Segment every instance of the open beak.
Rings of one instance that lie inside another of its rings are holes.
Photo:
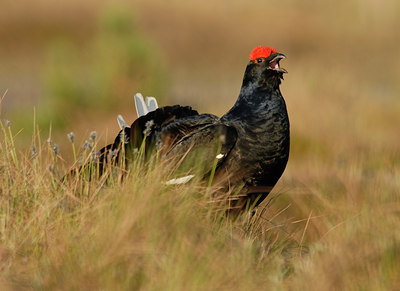
[[[275,55],[271,61],[269,63],[268,68],[274,70],[279,71],[277,72],[287,73],[286,69],[280,68],[279,61],[287,57],[283,54],[279,53],[275,53],[272,55]]]

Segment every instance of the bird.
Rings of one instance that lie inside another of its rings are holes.
[[[135,94],[136,107],[139,117],[128,127],[122,117],[118,117],[121,130],[112,144],[101,149],[97,154],[99,167],[103,170],[110,159],[110,155],[118,160],[123,148],[127,165],[142,146],[145,150],[145,156],[149,157],[158,151],[163,159],[174,159],[179,162],[179,171],[173,174],[177,177],[165,182],[169,185],[186,183],[198,175],[202,179],[211,181],[229,193],[229,207],[233,209],[254,209],[266,198],[282,175],[288,162],[290,145],[290,126],[286,104],[281,92],[280,87],[283,76],[287,71],[280,67],[280,61],[287,56],[268,46],[258,46],[251,51],[245,70],[242,84],[238,98],[229,111],[221,117],[209,113],[200,114],[189,106],[176,105],[159,107],[154,97],[147,97],[145,103],[141,94]]]

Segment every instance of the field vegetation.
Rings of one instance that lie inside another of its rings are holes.
[[[69,1],[61,5],[48,0],[32,1],[6,1],[0,12],[0,64],[0,114],[0,289],[63,289],[240,290],[260,289],[279,290],[395,290],[400,288],[400,82],[400,35],[399,4],[396,0],[374,1],[286,1],[274,2],[208,1],[116,1],[112,6],[104,1]],[[210,195],[214,192],[200,181],[175,187],[164,185],[170,176],[168,167],[161,164],[144,165],[138,162],[122,180],[118,167],[110,179],[88,180],[84,173],[63,184],[59,181],[70,168],[90,159],[90,147],[97,149],[112,141],[118,131],[115,116],[121,112],[129,124],[135,119],[132,97],[135,92],[157,96],[161,105],[177,103],[193,106],[201,112],[224,114],[236,100],[249,50],[260,44],[273,46],[288,57],[280,64],[289,71],[281,87],[287,104],[291,123],[291,152],[288,166],[283,177],[252,218],[246,213],[234,219],[227,217]],[[71,130],[76,134],[73,144],[66,136]],[[94,129],[99,137],[89,136]]]

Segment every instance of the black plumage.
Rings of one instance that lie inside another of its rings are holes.
[[[118,155],[123,144],[128,159],[133,156],[129,153],[137,151],[146,135],[146,156],[156,149],[159,150],[164,158],[176,157],[178,160],[183,157],[190,162],[182,166],[182,173],[188,173],[192,170],[195,175],[209,176],[216,161],[214,182],[226,189],[240,188],[240,195],[233,199],[232,206],[242,209],[247,205],[254,206],[259,204],[268,194],[281,176],[287,164],[289,153],[289,121],[285,103],[279,87],[285,71],[279,67],[279,62],[285,56],[268,47],[260,47],[252,52],[250,61],[247,65],[240,94],[234,106],[224,115],[220,118],[210,114],[201,114],[189,107],[183,107],[178,105],[162,107],[139,118],[129,128],[125,128],[116,138],[114,143],[102,149],[99,153],[100,166],[103,167],[106,162],[107,153],[113,152]]]

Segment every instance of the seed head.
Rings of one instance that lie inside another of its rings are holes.
[[[107,152],[107,156],[106,156],[108,161],[110,161],[114,159],[118,154],[119,150],[118,152],[118,149],[111,150],[111,149]]]
[[[54,144],[52,147],[52,151],[54,155],[58,155],[59,153],[59,148],[58,144]]]
[[[55,173],[55,166],[52,164],[51,163],[48,167],[49,172],[54,175]]]
[[[93,161],[97,161],[100,156],[100,153],[99,152],[95,152],[93,150],[90,157],[91,161],[95,162]]]
[[[75,139],[75,137],[74,132],[71,132],[67,134],[67,136],[68,140],[72,143],[74,143]]]
[[[92,131],[91,133],[90,131],[89,139],[91,142],[95,142],[96,141],[98,136],[96,131]]]
[[[118,155],[118,151],[119,150],[115,149],[111,151],[111,159],[112,159]]]
[[[34,145],[32,145],[31,148],[31,152],[30,156],[32,160],[33,159],[36,158],[38,154],[37,147]]]
[[[123,142],[124,144],[128,144],[129,140],[129,137],[126,135],[125,130],[122,130],[120,133],[120,140],[121,144]]]
[[[143,132],[143,133],[145,136],[149,136],[151,133],[151,129],[154,124],[154,121],[152,120],[150,120],[145,123],[145,128]]]
[[[90,151],[92,148],[92,144],[88,141],[86,140],[82,146],[82,149],[86,151]]]
[[[6,127],[10,127],[11,125],[11,121],[10,121],[6,119],[4,122]]]

